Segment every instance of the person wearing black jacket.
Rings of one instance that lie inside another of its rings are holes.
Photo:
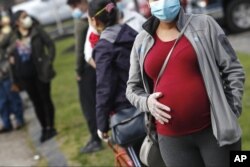
[[[110,129],[110,119],[114,113],[115,114],[124,109],[134,108],[131,104],[126,98],[125,94],[126,90],[130,64],[130,54],[137,32],[126,24],[119,24],[118,19],[118,10],[114,1],[110,0],[92,0],[89,5],[89,20],[91,24],[97,31],[100,35],[100,39],[95,46],[93,52],[93,57],[95,61],[96,65],[96,107],[97,123],[98,133],[99,137],[105,141],[109,140],[108,132]],[[139,141],[126,148],[125,148],[128,153],[135,164],[135,166],[142,166],[138,160],[140,147],[143,141]],[[134,151],[130,152],[131,146]]]
[[[96,86],[95,88],[96,78],[95,69],[86,62],[84,58],[85,57],[84,52],[84,47],[87,36],[88,27],[87,12],[88,8],[88,4],[87,0],[68,0],[67,3],[72,9],[72,14],[75,23],[74,27],[75,31],[75,42],[76,64],[76,78],[78,85],[79,97],[81,108],[87,122],[89,130],[91,136],[87,144],[80,149],[80,153],[89,153],[99,151],[102,147],[101,141],[97,134],[96,118],[95,101],[95,96]]]
[[[12,80],[10,74],[10,66],[8,60],[5,56],[4,52],[2,49],[4,48],[0,48],[0,117],[2,121],[2,125],[0,129],[0,133],[4,133],[13,130],[13,127],[12,122],[10,117],[12,113],[16,116],[15,117],[16,122],[14,127],[15,129],[19,129],[23,127],[25,122],[24,123],[23,110],[22,101],[20,96],[18,90],[14,90],[12,87]]]
[[[39,141],[43,142],[53,137],[57,134],[56,130],[54,126],[55,109],[52,101],[50,92],[51,90],[51,80],[55,77],[55,72],[53,68],[53,62],[55,58],[55,47],[54,43],[46,32],[39,26],[34,24],[30,16],[24,11],[18,11],[13,14],[13,21],[15,29],[11,36],[6,43],[11,43],[6,53],[10,56],[10,61],[13,67],[13,74],[15,83],[25,90],[26,90],[34,106],[36,114],[42,128],[42,134]]]

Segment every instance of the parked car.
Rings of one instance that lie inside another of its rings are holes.
[[[15,12],[19,10],[24,10],[30,15],[37,19],[42,25],[46,25],[56,23],[56,22],[64,20],[69,19],[72,17],[71,14],[71,10],[69,6],[66,3],[67,0],[31,0],[12,6],[12,12]]]
[[[220,24],[225,25],[227,29],[231,32],[241,32],[250,29],[250,0],[181,0],[183,6],[186,11],[186,12],[193,13],[197,13],[195,14],[201,13],[210,15],[216,19]],[[140,14],[141,12],[144,16],[149,17],[150,15],[150,11],[147,0],[123,0],[126,2],[137,1],[139,8]]]
[[[185,0],[187,1],[187,5],[186,7],[187,11],[191,11],[193,13],[203,13],[208,14],[212,16],[219,21],[222,21],[231,32],[239,32],[243,31],[248,30],[250,29],[250,0]]]

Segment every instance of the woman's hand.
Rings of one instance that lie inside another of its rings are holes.
[[[81,77],[77,74],[76,75],[76,79],[77,81],[81,81]]]
[[[108,142],[109,138],[109,136],[107,132],[102,132],[102,131],[98,129],[97,132],[98,135],[100,139],[104,141],[104,142]]]
[[[165,105],[160,103],[157,99],[163,96],[164,95],[160,92],[156,92],[158,93],[154,93],[149,96],[147,100],[147,104],[150,112],[155,118],[157,120],[162,124],[167,123],[168,123],[171,118],[170,114],[168,112],[172,111],[171,110],[168,106]]]
[[[15,61],[14,56],[10,56],[9,59],[10,64],[13,65],[15,64]]]

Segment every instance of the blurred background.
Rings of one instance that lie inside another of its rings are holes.
[[[73,28],[74,24],[70,8],[66,3],[67,0],[0,0],[0,10],[1,18],[11,17],[12,13],[20,10],[24,10],[39,22],[56,42],[56,46],[57,54],[55,63],[55,67],[57,72],[57,77],[53,80],[52,93],[56,108],[56,126],[59,132],[56,138],[52,143],[38,144],[31,136],[35,138],[31,127],[27,126],[22,133],[11,132],[10,134],[0,134],[0,166],[9,166],[13,165],[26,166],[114,166],[114,156],[111,150],[106,146],[104,150],[96,153],[85,155],[79,155],[78,149],[89,139],[86,123],[82,116],[78,99],[77,88],[75,80],[75,66]],[[250,69],[250,49],[248,45],[250,44],[250,0],[182,0],[183,6],[186,11],[192,13],[201,13],[213,16],[223,28],[228,36],[242,63],[246,72],[246,81],[245,92],[243,102],[243,116],[239,119],[243,130],[243,136],[242,141],[244,150],[250,150]],[[147,0],[123,0],[124,4],[124,8],[138,12],[147,18],[150,17],[150,10],[147,4]],[[28,125],[37,126],[33,121],[33,117],[28,101],[26,107],[26,121]],[[4,19],[1,22],[5,24]]]
[[[43,26],[47,27],[47,29],[51,34],[54,37],[71,34],[74,33],[72,29],[73,25],[70,7],[66,4],[66,0],[0,0],[0,9],[1,15],[11,15],[11,13],[21,9],[25,11],[39,21]],[[250,26],[250,4],[249,0],[182,0],[183,6],[187,12],[208,14],[212,16],[225,28],[226,32],[234,33],[249,30]],[[123,0],[124,7],[133,10],[137,11],[146,17],[150,17],[150,11],[147,4],[147,0]]]

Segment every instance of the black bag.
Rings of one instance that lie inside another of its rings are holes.
[[[110,121],[110,125],[112,132],[112,138],[113,142],[123,147],[126,147],[131,146],[135,143],[145,138],[146,134],[145,124],[144,119],[144,113],[139,111],[134,107],[130,107],[132,108],[128,108],[120,110],[112,116],[111,115]]]

